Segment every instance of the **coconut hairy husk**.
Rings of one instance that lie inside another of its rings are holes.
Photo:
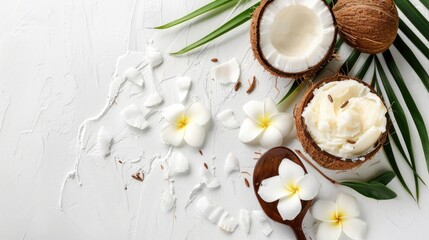
[[[347,170],[359,167],[359,166],[368,161],[382,148],[386,141],[388,134],[388,130],[391,124],[388,113],[386,113],[387,122],[386,131],[381,134],[372,151],[361,157],[365,160],[357,160],[353,161],[350,159],[344,159],[333,155],[321,149],[313,139],[308,131],[302,115],[304,109],[312,99],[314,95],[313,92],[324,84],[335,81],[347,80],[352,79],[366,86],[375,94],[383,100],[382,96],[378,93],[369,85],[365,82],[357,78],[341,75],[336,75],[324,79],[313,85],[304,95],[300,103],[296,107],[294,111],[295,124],[297,132],[297,136],[305,151],[322,167],[333,170]]]
[[[338,0],[333,9],[334,14],[337,22],[340,36],[352,47],[364,53],[375,54],[383,52],[391,46],[396,37],[399,23],[399,19],[397,10],[393,0]]]
[[[260,42],[260,34],[259,30],[260,22],[264,13],[266,9],[274,0],[261,0],[261,4],[253,13],[250,31],[250,40],[253,53],[255,57],[258,61],[264,68],[266,70],[272,74],[279,77],[290,78],[297,80],[312,76],[324,66],[331,58],[334,52],[335,48],[336,37],[338,32],[337,26],[334,15],[330,6],[323,0],[321,0],[327,7],[333,17],[333,22],[335,29],[335,34],[329,49],[319,63],[311,67],[306,70],[299,72],[295,72],[291,73],[282,71],[270,65],[268,61],[265,57],[261,49]]]

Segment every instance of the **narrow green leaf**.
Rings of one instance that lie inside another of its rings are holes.
[[[401,11],[410,21],[425,38],[429,41],[429,23],[426,19],[409,0],[394,0],[394,1],[397,6]]]
[[[414,32],[415,31],[411,30],[400,18],[399,24],[399,28],[412,43],[424,54],[427,59],[429,59],[429,49],[423,42]]]
[[[207,12],[224,7],[230,5],[236,4],[239,0],[215,0],[204,6],[180,18],[163,25],[154,28],[157,29],[166,29],[177,25],[184,22],[201,15]]]
[[[396,48],[410,65],[414,70],[419,77],[426,88],[429,92],[429,76],[428,74],[414,54],[412,50],[408,47],[408,45],[403,42],[402,38],[398,35],[394,41],[394,45]]]
[[[408,123],[406,119],[405,113],[402,107],[399,103],[399,101],[394,92],[381,65],[377,57],[375,58],[378,72],[384,88],[391,104],[392,104],[392,108],[394,116],[398,126],[401,126],[401,133],[409,153],[412,167],[414,172],[417,172],[411,139],[411,136]],[[417,201],[419,198],[419,188],[418,179],[416,175],[414,174],[415,183],[416,187],[416,195]]]
[[[394,155],[392,149],[391,144],[389,138],[388,138],[385,145],[384,144],[383,149],[386,155],[388,161],[393,170],[398,178],[398,179],[403,187],[410,196],[415,199],[415,198],[405,181],[400,171],[398,166]]]
[[[353,50],[353,51],[349,56],[345,62],[343,64],[340,69],[342,73],[348,75],[351,70],[354,66],[361,53],[359,51],[355,50]]]
[[[379,182],[371,182],[367,183],[363,182],[341,182],[341,186],[342,185],[349,187],[353,189],[359,193],[369,198],[371,198],[379,200],[385,200],[392,199],[396,197],[398,195],[383,184]]]
[[[396,176],[394,172],[391,171],[387,171],[374,178],[367,183],[383,183],[381,184],[386,185]]]
[[[362,79],[364,78],[373,60],[373,55],[369,55],[367,59],[366,59],[364,63],[356,75],[357,78]]]
[[[414,101],[412,96],[408,89],[400,72],[391,54],[390,50],[388,50],[383,53],[386,63],[394,79],[398,86],[406,104],[409,110],[413,120],[418,130],[418,131],[422,145],[423,150],[425,155],[428,172],[429,170],[429,139],[424,120],[417,106]],[[411,147],[409,150],[411,151]]]
[[[171,54],[175,55],[179,55],[185,53],[213,40],[237,27],[251,19],[253,11],[255,10],[255,8],[259,6],[260,2],[258,2],[244,11],[239,14],[221,26],[212,32],[201,39],[180,50]]]
[[[284,101],[290,97],[300,85],[303,82],[301,81],[295,80],[297,81],[294,81],[292,85],[284,97],[280,100],[278,104],[282,103]]]

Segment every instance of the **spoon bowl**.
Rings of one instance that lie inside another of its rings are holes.
[[[268,217],[275,221],[285,225],[290,226],[293,230],[298,240],[306,240],[305,234],[302,229],[302,222],[306,214],[312,203],[312,200],[306,201],[301,200],[302,209],[295,219],[291,220],[283,220],[277,209],[278,200],[270,203],[266,202],[259,196],[258,192],[261,182],[265,179],[275,176],[279,175],[278,170],[279,166],[283,159],[288,159],[292,161],[302,167],[305,173],[307,173],[306,169],[297,155],[291,150],[287,148],[283,147],[276,147],[269,150],[260,157],[255,166],[253,174],[253,185],[256,196],[261,207]]]

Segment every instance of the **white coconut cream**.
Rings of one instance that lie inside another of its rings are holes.
[[[341,80],[327,83],[313,92],[314,96],[303,111],[302,115],[308,131],[315,142],[321,149],[333,155],[341,158],[358,159],[371,151],[382,133],[386,131],[387,120],[385,115],[387,110],[383,102],[376,94],[372,93],[368,87],[354,80]]]

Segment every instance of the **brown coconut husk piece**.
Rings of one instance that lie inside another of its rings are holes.
[[[370,152],[363,156],[364,160],[359,160],[353,161],[350,159],[344,159],[333,155],[321,149],[313,139],[308,131],[302,115],[303,110],[313,98],[314,96],[313,92],[324,84],[329,82],[347,80],[352,79],[366,86],[374,93],[383,100],[382,96],[378,93],[368,84],[360,79],[342,75],[336,75],[324,79],[313,85],[304,95],[300,103],[295,107],[294,115],[297,133],[297,136],[306,152],[322,167],[333,170],[347,170],[359,167],[359,166],[373,158],[376,154],[383,146],[386,141],[388,134],[388,130],[391,124],[389,114],[386,112],[387,124],[386,131],[380,135],[374,149]]]
[[[333,9],[338,26],[340,36],[344,39],[344,41],[352,47],[364,53],[375,54],[383,52],[391,46],[395,39],[398,31],[399,19],[397,10],[393,0],[338,0]]]
[[[328,8],[333,18],[333,23],[335,28],[335,32],[334,37],[329,49],[319,63],[311,67],[304,71],[291,73],[282,71],[270,65],[268,61],[265,57],[261,49],[260,42],[260,35],[259,30],[260,22],[264,13],[266,9],[274,0],[261,0],[261,4],[253,13],[250,31],[250,40],[252,49],[255,57],[258,61],[267,71],[276,76],[280,77],[296,79],[302,79],[313,75],[319,71],[331,58],[334,52],[337,35],[338,32],[337,25],[334,14],[330,6],[323,0],[321,0]]]

